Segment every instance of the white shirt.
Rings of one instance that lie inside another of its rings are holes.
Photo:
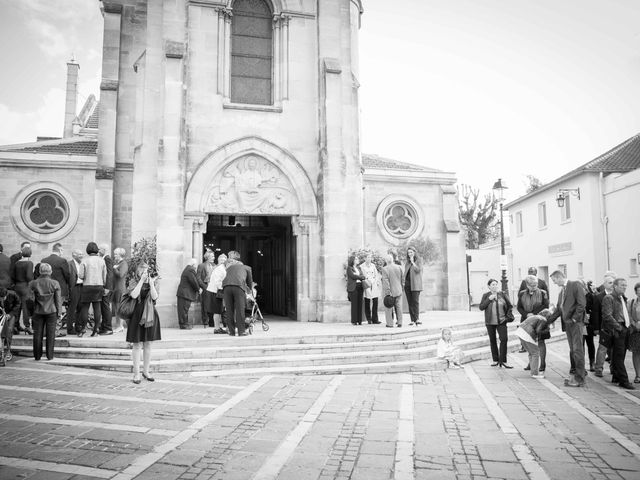
[[[211,273],[209,282],[207,287],[207,291],[215,293],[220,289],[222,289],[222,283],[226,275],[226,268],[224,264],[215,267]]]

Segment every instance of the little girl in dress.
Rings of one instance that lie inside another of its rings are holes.
[[[445,327],[441,332],[441,338],[438,342],[437,349],[437,358],[446,359],[448,368],[455,368],[453,369],[461,368],[461,362],[463,354],[460,348],[453,343],[451,329]]]

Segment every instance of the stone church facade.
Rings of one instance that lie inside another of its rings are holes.
[[[363,5],[357,0],[126,0],[100,2],[104,18],[103,68],[99,103],[92,99],[76,117],[73,87],[77,64],[69,63],[68,99],[64,138],[0,147],[0,171],[5,201],[0,211],[2,240],[7,254],[25,238],[33,240],[36,261],[58,240],[68,251],[94,240],[127,249],[139,238],[156,235],[162,281],[159,308],[167,324],[175,323],[175,292],[182,269],[191,257],[201,258],[206,245],[221,252],[236,248],[253,268],[266,311],[304,321],[349,321],[343,269],[348,249],[369,246],[382,252],[411,238],[427,236],[440,247],[440,259],[425,269],[422,309],[468,309],[464,243],[458,227],[455,174],[360,153],[358,38]]]

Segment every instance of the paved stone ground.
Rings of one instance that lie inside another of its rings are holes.
[[[492,368],[485,361],[468,364],[464,369],[410,374],[366,375],[279,376],[203,379],[182,375],[158,375],[156,381],[134,386],[129,375],[80,369],[61,368],[26,359],[0,369],[0,478],[37,480],[108,478],[125,479],[313,480],[442,479],[640,479],[640,390],[628,392],[590,375],[585,389],[568,389],[561,382],[569,369],[566,344],[558,342],[549,347],[547,379],[534,381],[523,370],[525,354],[510,355],[514,370]]]

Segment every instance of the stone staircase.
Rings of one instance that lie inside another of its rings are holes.
[[[247,337],[231,337],[224,335],[212,335],[211,330],[191,338],[179,338],[175,335],[166,335],[170,338],[153,344],[152,370],[156,372],[188,372],[192,377],[239,375],[258,375],[280,373],[317,374],[356,373],[382,373],[424,371],[444,368],[446,363],[436,357],[436,346],[440,336],[440,327],[411,327],[387,329],[382,326],[363,326],[337,333],[317,333],[306,335],[288,335],[266,332]],[[131,371],[131,350],[121,334],[111,336],[92,338],[64,337],[56,339],[55,358],[47,364],[127,372]],[[491,358],[490,350],[484,322],[480,320],[452,326],[455,341],[465,353],[464,362]],[[30,336],[15,336],[12,349],[15,355],[31,357],[32,349]],[[510,324],[509,351],[519,350],[520,340],[513,334],[517,325]],[[551,342],[566,338],[559,328],[552,331]]]

